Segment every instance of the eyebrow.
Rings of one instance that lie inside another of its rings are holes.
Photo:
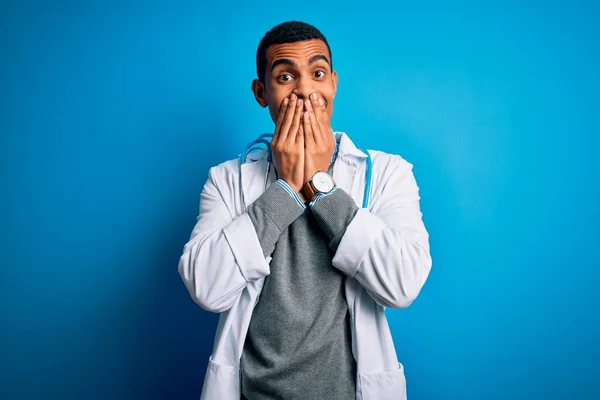
[[[277,66],[281,64],[288,65],[295,68],[296,67],[296,63],[289,59],[282,58],[276,60],[272,63],[271,70],[272,70]],[[323,60],[323,61],[327,62],[328,66],[330,63],[328,59],[325,55],[319,54],[316,55],[312,56],[309,60],[309,65],[314,63],[319,60]]]

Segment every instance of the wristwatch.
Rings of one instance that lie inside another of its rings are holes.
[[[305,182],[302,188],[302,191],[304,195],[309,201],[313,201],[317,196],[317,195],[321,193],[325,194],[330,192],[334,189],[335,185],[335,181],[333,180],[332,176],[325,172],[317,171],[309,181]]]

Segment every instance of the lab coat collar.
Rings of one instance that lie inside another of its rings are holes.
[[[341,132],[335,131],[333,133],[336,140],[339,144],[338,157],[345,158],[349,155],[354,156],[360,158],[366,158],[367,154],[365,153],[356,146],[345,132]]]
[[[337,131],[333,131],[333,134],[337,143],[339,144],[337,157],[346,158],[349,156],[354,156],[360,158],[367,158],[367,154],[361,150],[356,146],[345,132]],[[260,161],[265,162],[268,152],[265,151],[259,158]],[[256,163],[247,163],[251,165]]]
[[[358,157],[361,161],[368,156],[358,148],[357,148],[345,132],[334,131],[333,134],[338,144],[338,149],[337,158],[346,161],[341,163],[334,163],[334,176],[336,176],[336,183],[341,187],[345,189],[350,190]],[[240,172],[242,175],[242,185],[244,193],[244,203],[248,205],[255,201],[262,193],[264,189],[264,176],[263,171],[266,172],[267,168],[267,151],[265,151],[256,162],[248,162],[241,165]],[[268,184],[273,183],[276,179],[275,168],[272,168],[268,180]]]

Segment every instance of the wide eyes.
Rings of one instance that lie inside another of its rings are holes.
[[[277,81],[281,83],[287,83],[291,82],[295,79],[294,75],[288,72],[284,72],[286,73],[282,73],[277,76]],[[326,72],[321,69],[317,69],[319,70],[315,70],[312,74],[313,77],[318,80],[322,80],[326,76]]]
[[[287,73],[285,73],[278,76],[277,80],[281,82],[288,82],[292,81],[293,78],[291,74]]]

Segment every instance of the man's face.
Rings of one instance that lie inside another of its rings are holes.
[[[268,48],[266,54],[266,66],[264,87],[262,93],[258,79],[253,84],[253,88],[257,101],[264,107],[268,106],[272,120],[277,121],[280,106],[284,98],[289,97],[293,92],[301,99],[306,100],[313,92],[324,99],[330,119],[333,113],[333,100],[335,96],[337,83],[337,74],[331,70],[329,52],[325,43],[317,39],[299,42],[273,45]]]

